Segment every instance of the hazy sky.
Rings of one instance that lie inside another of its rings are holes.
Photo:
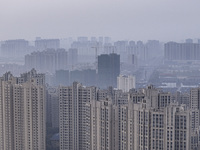
[[[145,40],[150,39],[171,40],[181,40],[187,38],[200,38],[200,0],[0,0],[0,40],[24,38],[29,40],[33,40],[38,36],[45,38],[52,38],[54,37],[59,38],[83,36],[110,36],[116,39],[122,39]]]

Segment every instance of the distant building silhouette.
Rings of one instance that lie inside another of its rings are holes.
[[[98,81],[99,87],[104,88],[108,87],[109,86],[117,87],[117,77],[119,76],[120,72],[120,55],[114,54],[116,53],[112,53],[108,55],[107,54],[103,54],[99,56],[98,57]]]
[[[61,48],[60,47],[60,40],[58,39],[43,39],[37,38],[35,41],[35,46],[36,50],[42,51],[48,49],[48,48],[55,49]]]
[[[166,60],[200,60],[200,44],[196,43],[192,43],[191,40],[188,40],[187,43],[183,43],[169,42],[165,44],[164,51],[164,55]]]
[[[56,70],[65,69],[69,68],[68,67],[68,52],[63,49],[56,49],[58,50],[52,49],[46,49],[46,50],[41,52],[37,51],[25,56],[25,66],[27,70],[31,68],[34,68],[41,72],[46,73],[46,72],[55,73]]]
[[[191,39],[186,39],[185,42],[188,43],[193,43],[193,40]]]
[[[19,39],[15,40],[9,40],[2,42],[1,47],[1,52],[2,56],[9,57],[22,57],[27,54],[33,51],[34,51],[34,47],[31,47],[29,44],[29,42],[23,39]]]
[[[85,69],[83,70],[76,70],[70,71],[70,86],[73,82],[77,81],[75,82],[79,82],[86,86],[95,86],[96,84],[96,70],[90,69]]]
[[[59,100],[57,88],[49,87],[47,87],[46,94],[47,92],[46,99],[46,121],[48,125],[54,128],[58,128],[59,126]]]
[[[69,85],[69,80],[70,74],[69,70],[57,70],[55,73],[55,84],[57,85],[61,85],[65,86]]]
[[[69,69],[73,70],[73,68],[78,62],[78,49],[74,48],[70,48],[68,51],[68,61]]]

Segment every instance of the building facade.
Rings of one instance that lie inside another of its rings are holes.
[[[183,104],[181,105],[172,101],[172,97],[170,93],[164,92],[160,89],[155,88],[152,86],[139,90],[132,89],[128,92],[122,92],[122,90],[115,90],[111,88],[101,90],[94,87],[84,87],[78,83],[73,83],[73,85],[69,87],[60,87],[60,130],[61,138],[60,145],[63,147],[60,149],[91,149],[95,150],[106,149],[117,149],[122,150],[126,149],[145,150],[196,150],[199,145],[199,111],[191,109]]]
[[[98,77],[99,87],[103,88],[107,88],[108,86],[117,87],[117,77],[119,76],[120,72],[120,55],[118,55],[114,53],[108,55],[107,54],[103,54],[99,56],[98,57]]]
[[[119,75],[121,76],[117,77],[117,88],[122,90],[123,92],[127,92],[131,89],[136,88],[135,83],[136,85],[135,80],[135,76],[127,76]]]
[[[184,43],[169,42],[165,44],[164,49],[164,55],[166,60],[199,60],[200,58],[200,44],[198,43],[189,43],[191,42],[187,43],[188,42]]]
[[[25,66],[27,70],[34,68],[39,71],[43,73],[47,73],[45,72],[51,73],[55,73],[56,70],[61,70],[61,69],[65,70],[68,69],[68,52],[63,49],[45,49],[44,51],[40,52],[39,51],[35,52],[32,53],[25,56]]]
[[[4,150],[8,149],[9,150],[15,150],[24,149],[28,150],[37,149],[46,150],[46,123],[45,100],[45,89],[44,84],[39,84],[39,78],[32,76],[36,75],[33,69],[31,72],[24,74],[20,77],[15,77],[9,72],[5,74],[1,77],[0,84],[0,114],[1,118],[0,127],[0,149]],[[23,76],[30,77],[29,79]]]
[[[89,117],[90,119],[90,112],[87,107],[85,103],[89,102],[96,97],[96,88],[92,87],[85,87],[80,84],[81,83],[74,82],[72,86],[66,87],[60,87],[59,90],[59,117],[60,145],[60,149],[62,150],[81,149],[85,150],[86,149],[90,149],[90,126],[87,118]]]

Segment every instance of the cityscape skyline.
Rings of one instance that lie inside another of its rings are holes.
[[[28,146],[30,150],[36,147],[42,147],[38,149],[52,150],[91,149],[131,149],[138,150],[142,149],[199,150],[200,138],[199,108],[200,100],[199,94],[200,88],[200,74],[199,66],[200,40],[187,39],[181,43],[172,42],[162,43],[157,40],[148,40],[148,42],[138,41],[114,41],[109,37],[79,37],[75,40],[66,41],[61,39],[42,39],[38,37],[32,45],[26,40],[8,40],[1,43],[1,61],[2,61],[0,73],[2,73],[0,89],[1,101],[0,113],[2,114],[1,127],[2,132],[0,146],[5,149],[10,147],[14,149],[23,148]],[[18,126],[26,126],[31,130],[26,122],[28,117],[25,113],[26,107],[34,110],[30,114],[33,118],[39,116],[37,121],[32,121],[33,130],[37,131],[42,130],[41,134],[31,134],[26,137],[35,139],[35,144],[27,143],[22,140],[28,133]],[[24,64],[16,64],[15,59],[21,59]],[[14,64],[9,64],[8,59],[13,59]],[[25,134],[16,134],[21,131]],[[29,106],[29,101],[34,104]],[[38,139],[43,139],[40,143]],[[64,44],[65,48],[61,48]],[[27,103],[27,107],[24,104]]]
[[[200,39],[199,0],[187,1],[169,0],[165,1],[155,0],[148,1],[144,0],[75,0],[71,1],[63,0],[44,0],[40,1],[30,0],[19,0],[15,1],[7,0],[1,0],[0,5],[0,128],[0,150],[137,150],[200,150]]]

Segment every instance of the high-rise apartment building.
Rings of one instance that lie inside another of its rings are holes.
[[[200,88],[192,88],[190,91],[190,108],[195,109],[196,109],[200,110]]]
[[[177,92],[173,94],[172,99],[173,97],[174,101],[178,102],[180,104],[184,104],[188,107],[190,107],[190,94],[188,93],[183,92],[183,93],[178,91]]]
[[[59,49],[60,47],[60,40],[58,39],[45,39],[37,38],[35,41],[35,46],[36,50],[43,51],[47,49]]]
[[[63,150],[69,150],[76,149],[83,150],[90,149],[90,122],[88,122],[90,117],[90,113],[89,109],[86,104],[86,103],[91,101],[92,99],[96,99],[96,88],[94,87],[85,87],[80,84],[81,83],[74,82],[72,86],[68,87],[60,87],[59,90],[59,119],[59,123],[60,129],[59,127],[60,137],[60,149]]]
[[[192,125],[192,129],[195,130],[198,128],[199,128],[200,122],[200,89],[199,87],[197,88],[192,88],[190,91],[190,108],[192,109],[191,116],[192,116],[191,121]]]
[[[120,55],[118,55],[114,53],[108,55],[107,54],[103,54],[99,56],[98,57],[98,77],[99,87],[104,88],[109,87],[107,86],[117,87],[117,77],[119,76],[120,72]]]
[[[109,101],[108,99],[106,100],[99,100],[101,101],[91,100],[89,107],[90,105],[90,112],[91,114],[90,119],[91,125],[90,123],[91,133],[91,149],[97,149],[95,150],[106,149],[116,149],[116,146],[118,146],[114,144],[114,140],[115,136],[114,135],[115,131],[118,132],[115,129],[113,116],[112,115],[114,109],[112,103],[112,101]]]
[[[78,37],[77,41],[75,41],[71,44],[71,48],[74,49],[76,49],[78,54],[78,62],[92,63],[94,62],[96,58],[95,57],[96,47],[98,50],[98,52],[100,52],[102,43],[99,42],[94,40],[88,40],[88,37]],[[93,37],[92,39],[94,39]]]
[[[2,56],[9,57],[22,57],[27,54],[33,51],[34,49],[34,47],[31,47],[29,44],[29,42],[23,39],[19,39],[15,40],[9,40],[2,42],[1,47],[1,52]]]
[[[121,75],[117,77],[117,88],[122,90],[123,92],[127,92],[131,89],[135,88],[136,87],[135,84],[136,80],[135,82],[135,76],[127,76]]]
[[[190,111],[186,109],[182,106],[178,106],[177,104],[172,104],[161,109],[156,109],[150,106],[150,101],[143,99],[140,103],[135,103],[131,101],[128,104],[118,105],[113,104],[111,99],[106,99],[104,100],[94,101],[94,100],[90,102],[90,119],[91,137],[90,137],[92,149],[128,149],[145,150],[143,149],[152,150],[156,149],[163,150],[175,150],[173,149],[182,150],[182,149],[189,150],[190,148],[190,138],[191,136],[190,131],[191,127],[190,120]]]
[[[111,88],[101,90],[94,87],[85,87],[78,83],[73,83],[73,85],[69,87],[60,87],[59,93],[60,107],[60,141],[61,149],[93,149],[97,150],[104,149],[113,149],[126,150],[130,149],[141,150],[196,150],[199,145],[199,111],[190,109],[185,105],[181,105],[177,103],[173,103],[172,100],[171,94],[155,88],[152,86],[139,90],[132,89],[128,92],[122,92],[122,90],[115,90]]]
[[[115,43],[114,41],[115,53],[116,53],[120,55],[120,58],[121,62],[126,62],[127,61],[126,48],[128,45],[128,41],[116,41]]]
[[[78,63],[78,49],[74,48],[70,48],[68,51],[68,63],[70,70],[73,70],[74,66]]]
[[[180,106],[176,105],[171,105],[159,110],[151,107],[145,99],[140,103],[134,104],[131,101],[127,107],[128,113],[127,117],[128,121],[126,130],[127,136],[123,138],[127,140],[128,149],[134,149],[141,150],[145,149],[152,150],[156,149],[163,150],[175,150],[173,149],[182,150],[182,149],[189,150],[190,148],[190,118],[189,111]]]
[[[145,97],[145,99],[146,99],[150,102],[150,106],[153,108],[160,109],[160,108],[164,108],[172,103],[172,101],[171,94],[168,92],[164,92],[160,89],[154,87],[154,86],[151,85],[141,90],[143,91],[140,92],[144,93]]]
[[[96,70],[92,69],[85,69],[81,70],[74,70],[70,72],[70,84],[72,84],[74,82],[79,82],[86,86],[92,86],[96,85]]]
[[[34,68],[41,72],[46,73],[46,72],[53,73],[57,70],[61,70],[62,69],[66,70],[68,67],[68,52],[63,49],[56,49],[58,50],[52,49],[47,49],[47,50],[40,52],[34,52],[30,54],[25,56],[25,66],[27,70],[33,68]]]
[[[186,42],[188,43],[179,43],[173,42],[169,42],[165,44],[164,49],[164,55],[166,60],[200,60],[200,44],[196,43]]]
[[[163,51],[161,49],[160,42],[157,40],[148,40],[147,44],[146,42],[147,52],[147,57],[150,61],[151,60],[159,56],[163,56]]]
[[[9,150],[17,150],[22,149],[31,150],[36,149],[45,150],[46,144],[45,140],[46,134],[45,136],[46,130],[46,120],[45,115],[46,117],[45,106],[45,89],[44,84],[41,84],[40,75],[35,74],[35,70],[32,70],[31,72],[21,75],[21,77],[15,77],[9,72],[3,75],[0,80],[0,133],[1,131],[0,138],[0,149],[4,150],[8,149]]]

